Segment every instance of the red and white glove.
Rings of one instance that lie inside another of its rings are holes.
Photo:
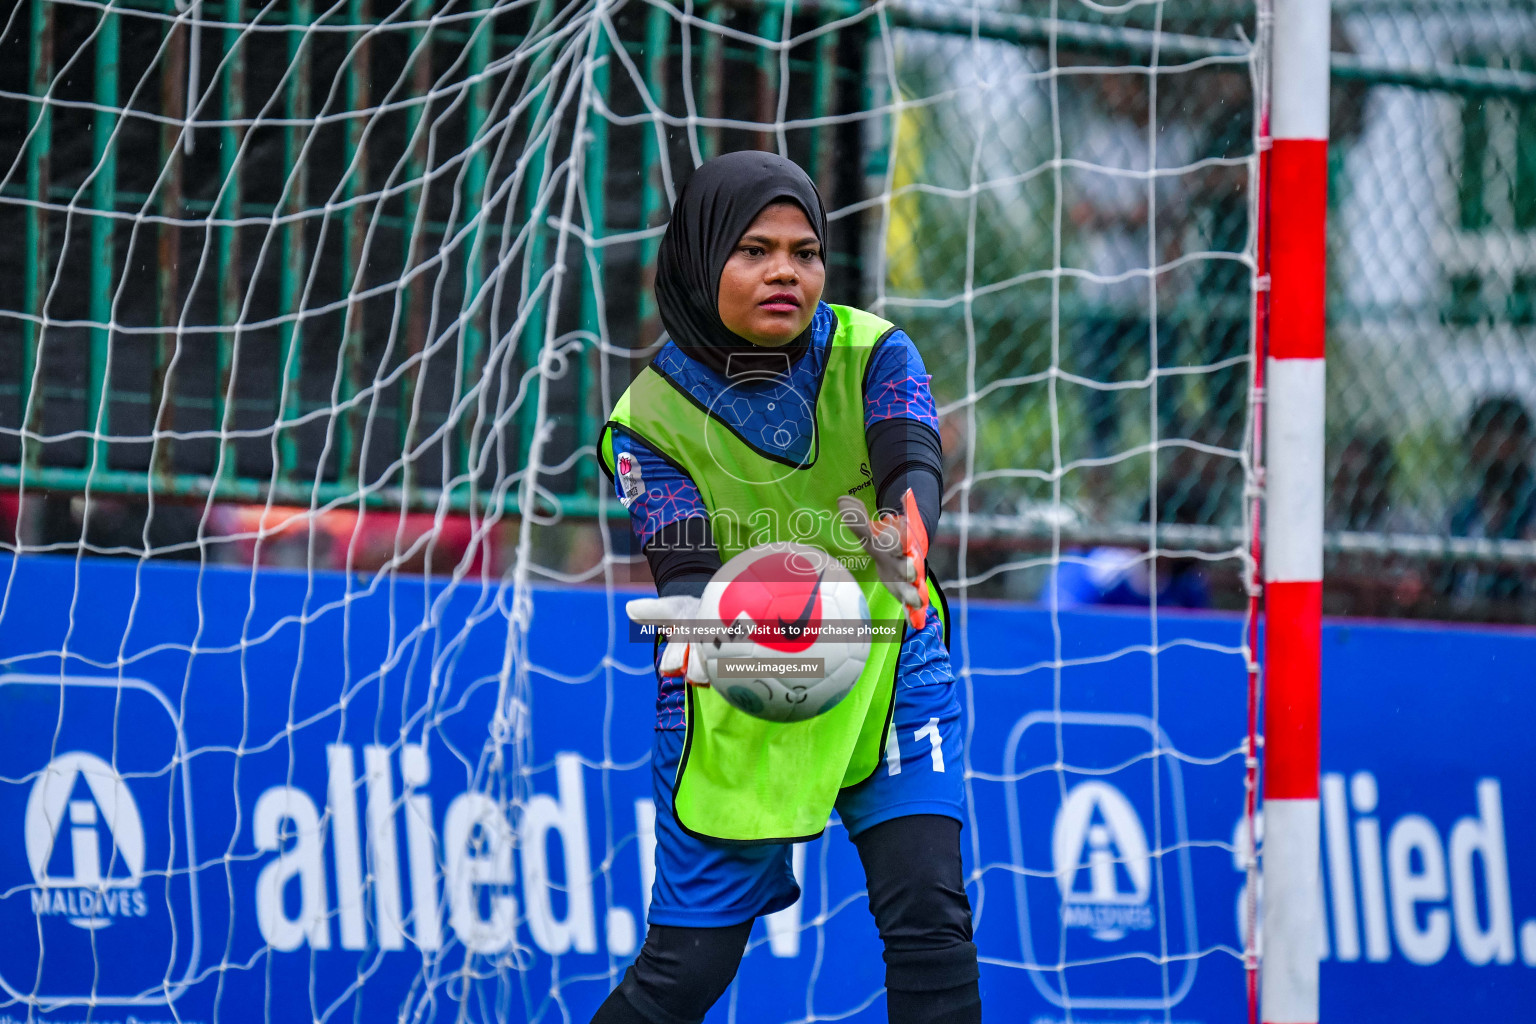
[[[697,622],[701,598],[684,595],[676,595],[668,597],[634,599],[627,602],[626,613],[631,620],[639,624],[654,626],[663,633],[677,622]],[[711,682],[700,641],[669,641],[664,646],[658,670],[662,676],[683,676],[688,684],[698,686],[709,686]]]
[[[839,496],[838,505],[844,522],[859,540],[874,562],[878,578],[904,605],[908,619],[914,629],[921,629],[925,623],[929,597],[925,563],[929,545],[926,529],[919,513],[913,492],[909,487],[903,497],[904,514],[885,513],[871,523],[862,500],[850,495]]]

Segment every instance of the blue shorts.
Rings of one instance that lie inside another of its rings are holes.
[[[897,667],[893,721],[882,762],[867,780],[842,790],[834,807],[851,838],[884,821],[912,814],[938,814],[965,821],[961,718],[956,688],[936,614],[930,609],[926,627],[904,639]],[[656,805],[656,876],[647,920],[655,924],[712,928],[733,925],[791,906],[801,895],[791,867],[792,844],[777,843],[756,845],[714,843],[683,832],[672,811],[673,788],[685,732],[658,727],[651,761]]]

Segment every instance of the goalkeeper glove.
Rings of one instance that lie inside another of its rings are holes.
[[[662,632],[679,622],[697,621],[701,598],[684,595],[675,595],[670,597],[646,598],[632,600],[626,603],[626,613],[631,620],[639,624],[656,626]],[[711,682],[700,641],[668,640],[663,649],[659,670],[662,676],[683,676],[690,685],[709,686]]]
[[[913,492],[909,487],[903,497],[904,514],[884,513],[871,523],[862,500],[850,495],[839,497],[838,504],[844,524],[852,530],[874,562],[879,579],[904,605],[908,619],[914,629],[921,629],[925,623],[929,597],[925,562],[929,544],[925,526],[920,516]]]

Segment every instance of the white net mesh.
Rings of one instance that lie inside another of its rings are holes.
[[[13,65],[0,104],[17,130],[0,151],[0,218],[10,235],[0,304],[0,519],[8,551],[0,640],[0,827],[19,839],[0,863],[0,917],[17,944],[0,969],[0,1015],[29,1020],[587,1019],[643,940],[656,833],[649,764],[654,686],[648,645],[632,643],[620,609],[649,578],[595,461],[596,428],[658,341],[649,269],[673,196],[697,161],[739,147],[777,148],[813,174],[832,214],[827,300],[871,308],[909,331],[932,373],[946,451],[945,512],[933,555],[951,599],[951,656],[966,710],[967,870],[990,1014],[1024,1006],[1031,1019],[1178,1019],[1240,1012],[1243,938],[1232,910],[1248,866],[1234,826],[1242,812],[1253,425],[1249,405],[1258,162],[1253,11],[1209,5],[702,4],[505,2],[89,4],[35,1],[15,6],[0,29]],[[837,822],[793,857],[805,897],[759,926],[719,1020],[880,1019],[881,967],[857,858]]]

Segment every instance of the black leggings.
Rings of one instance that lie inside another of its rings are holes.
[[[978,1024],[981,1017],[976,952],[972,938],[971,909],[964,890],[959,843],[960,822],[938,815],[913,815],[886,821],[867,830],[854,840],[866,873],[870,906],[885,948],[888,1017],[891,1024]],[[704,928],[651,925],[638,958],[593,1018],[593,1024],[698,1024],[734,978],[752,926],[752,920],[730,927]]]

